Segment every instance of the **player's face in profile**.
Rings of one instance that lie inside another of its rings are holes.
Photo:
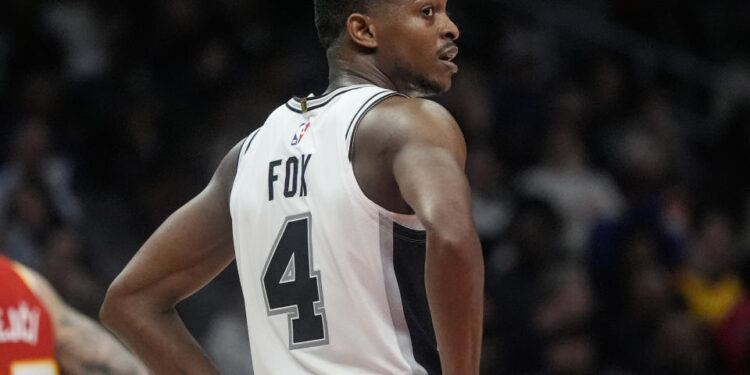
[[[382,63],[389,68],[390,77],[396,81],[400,90],[416,96],[424,96],[442,93],[450,89],[452,76],[459,69],[452,60],[459,53],[454,41],[459,35],[459,30],[450,18],[446,10],[447,0],[393,0],[386,4],[387,9],[380,14],[378,33],[378,53]]]

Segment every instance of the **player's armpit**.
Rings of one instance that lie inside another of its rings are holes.
[[[229,196],[235,172],[240,143],[224,159],[208,186],[197,196],[170,216],[146,242],[109,288],[100,314],[102,321],[136,352],[155,373],[207,374],[216,372],[194,338],[189,333],[174,309],[176,304],[199,290],[223,270],[234,258],[231,219],[229,209]]]
[[[61,368],[65,373],[86,375],[105,374],[137,375],[149,373],[143,365],[104,329],[88,318],[69,308],[63,310],[62,315],[56,321],[55,345],[57,358]]]

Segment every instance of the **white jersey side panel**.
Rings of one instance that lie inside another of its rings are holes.
[[[348,156],[350,142],[359,119],[374,105],[396,93],[369,85],[357,85],[338,89],[323,97],[300,102],[293,100],[273,112],[262,127],[248,137],[242,148],[230,201],[236,257],[244,297],[255,374],[427,374],[425,368],[415,360],[393,263],[393,232],[394,222],[413,229],[422,229],[416,217],[391,214],[367,199],[357,185]]]

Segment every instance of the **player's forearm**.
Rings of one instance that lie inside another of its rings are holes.
[[[87,317],[69,308],[65,308],[61,313],[55,324],[55,342],[57,359],[65,373],[85,375],[92,374],[144,375],[148,373],[144,365],[129,352],[111,335],[103,328]]]
[[[195,339],[189,332],[175,310],[156,311],[148,308],[138,308],[133,306],[144,306],[143,301],[136,302],[130,301],[105,301],[101,311],[102,322],[120,338],[146,365],[153,374],[219,374]]]
[[[446,239],[436,235],[428,235],[425,279],[428,299],[430,307],[444,374],[478,374],[482,339],[484,268],[480,244],[475,233],[463,235],[459,238]]]

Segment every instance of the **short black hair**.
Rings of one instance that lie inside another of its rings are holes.
[[[320,41],[323,47],[327,49],[332,46],[339,37],[346,26],[347,20],[350,15],[354,13],[363,13],[369,10],[373,3],[384,0],[314,0],[315,14],[315,23]]]

